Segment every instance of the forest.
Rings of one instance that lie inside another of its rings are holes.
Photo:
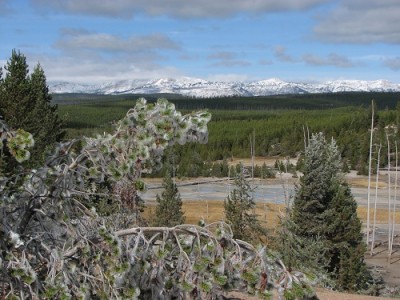
[[[284,158],[300,156],[304,148],[304,138],[315,132],[322,132],[329,138],[333,138],[337,141],[343,160],[345,170],[356,170],[361,174],[366,174],[370,135],[368,131],[371,121],[371,104],[374,99],[375,111],[375,123],[379,132],[376,136],[385,141],[385,127],[399,122],[398,102],[400,93],[338,93],[336,94],[293,95],[243,98],[238,97],[209,99],[189,99],[174,95],[164,95],[182,111],[187,112],[198,109],[206,109],[212,113],[212,120],[209,125],[209,136],[207,145],[195,144],[181,146],[177,145],[171,150],[179,163],[177,175],[181,177],[213,176],[227,176],[226,168],[221,164],[233,157],[250,157],[250,139],[254,138],[255,144],[254,151],[256,156]],[[81,135],[89,135],[110,130],[113,121],[118,120],[141,95],[83,95],[59,94],[53,96],[53,103],[58,104],[59,116],[64,119],[68,137],[72,138]],[[209,175],[210,168],[218,160],[221,168],[213,168],[217,172]],[[160,95],[146,95],[146,99],[151,103]],[[382,158],[381,165],[385,166],[386,160]],[[161,171],[157,176],[164,173]]]

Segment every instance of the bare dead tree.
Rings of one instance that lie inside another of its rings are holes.
[[[388,166],[387,168],[388,172],[388,257],[388,261],[390,261],[391,255],[391,250],[390,252],[391,246],[391,230],[392,226],[391,221],[391,188],[392,190],[391,181],[391,162],[390,141],[390,129],[389,125],[386,132],[387,146]]]
[[[370,139],[369,156],[368,177],[368,185],[367,206],[367,234],[366,238],[367,246],[369,245],[370,222],[370,203],[371,185],[371,181],[372,153],[373,134],[374,128],[374,102],[372,99],[371,108],[372,111],[371,116],[372,114],[371,118]]]
[[[382,144],[380,144],[378,149],[377,156],[376,171],[375,190],[374,209],[373,222],[372,233],[372,237],[370,255],[372,256],[374,252],[375,242],[376,221],[377,206],[378,194],[379,177],[380,167],[380,159]]]
[[[251,135],[249,136],[250,144],[250,152],[252,164],[252,178],[254,181],[254,177],[255,159],[255,131],[253,128],[253,131]]]
[[[393,245],[395,233],[396,218],[396,214],[397,194],[398,174],[398,153],[397,140],[395,140],[395,175],[394,194],[393,205],[392,220],[391,235],[390,240],[389,259],[389,264],[391,261],[391,259],[393,251]]]

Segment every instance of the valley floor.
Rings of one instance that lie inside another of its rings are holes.
[[[217,178],[195,178],[176,181],[183,201],[183,208],[186,218],[186,223],[195,224],[202,218],[206,223],[222,220],[224,215],[223,203],[233,186],[233,180]],[[387,208],[388,184],[388,174],[382,172],[378,186],[378,195],[376,221],[376,236],[375,240],[378,245],[373,251],[372,257],[369,250],[365,255],[365,259],[368,265],[376,269],[382,276],[387,284],[392,287],[400,286],[400,224],[395,227],[396,240],[394,240],[392,257],[389,264],[387,243],[388,227],[388,212]],[[284,212],[286,198],[293,194],[294,186],[298,179],[289,174],[283,174],[275,179],[257,180],[253,182],[256,188],[255,197],[257,204],[256,213],[267,228],[273,229],[277,225],[280,214]],[[366,233],[368,178],[364,176],[358,176],[353,172],[346,175],[347,181],[351,186],[354,197],[359,205],[358,213],[364,225],[364,232]],[[146,179],[149,189],[143,196],[147,206],[145,213],[148,217],[152,213],[155,203],[155,195],[162,193],[162,179]],[[363,296],[334,293],[322,290],[318,293],[321,299],[374,299]],[[375,184],[371,188],[370,205],[373,209],[375,197]],[[397,202],[396,221],[400,223],[400,203]],[[370,216],[372,229],[373,212]]]

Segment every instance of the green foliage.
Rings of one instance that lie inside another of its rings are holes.
[[[303,236],[296,234],[297,225],[293,222],[291,209],[287,206],[285,214],[280,215],[279,225],[273,241],[274,247],[278,252],[282,258],[283,263],[289,268],[300,270],[312,277],[314,282],[322,286],[332,286],[333,284],[328,274],[327,269],[329,262],[326,256],[326,252],[330,249],[324,238],[317,236]]]
[[[26,57],[19,52],[13,50],[10,60],[6,64],[5,69],[7,72],[5,77],[0,86],[0,95],[1,99],[0,104],[0,112],[7,121],[10,126],[16,128],[22,127],[20,124],[27,126],[27,117],[32,109],[34,104],[30,102],[29,93],[29,87],[28,66],[26,62]]]
[[[178,189],[171,176],[170,172],[166,172],[163,182],[164,191],[162,192],[161,197],[157,194],[156,199],[157,204],[155,212],[155,218],[152,222],[154,226],[166,226],[171,227],[185,223],[185,218],[182,209],[182,201]]]
[[[268,167],[266,166],[265,161],[261,167],[257,165],[255,166],[254,171],[254,177],[257,178],[263,178],[261,179],[270,178],[274,178],[276,177],[276,173],[275,170],[270,167]]]
[[[260,240],[261,237],[266,235],[266,229],[262,227],[262,226],[254,212],[256,204],[253,198],[253,190],[250,185],[250,183],[246,180],[242,167],[242,171],[236,175],[235,182],[235,186],[224,202],[225,218],[227,223],[231,226],[234,238],[249,241],[255,241]]]
[[[63,136],[62,123],[58,117],[57,110],[57,106],[51,104],[51,99],[46,82],[46,78],[43,70],[39,64],[34,69],[31,75],[29,75],[29,69],[24,55],[14,50],[5,68],[7,72],[4,80],[0,80],[0,113],[9,126],[16,129],[21,129],[31,133],[35,141],[35,145],[30,151],[32,159],[24,164],[31,167],[40,165],[43,162],[45,150],[53,145],[56,141],[60,141]],[[5,161],[8,165],[6,170],[12,172],[16,166],[12,160],[8,159],[9,155],[5,153]]]
[[[6,144],[10,153],[15,159],[18,163],[22,163],[30,158],[30,152],[26,149],[33,147],[34,143],[34,141],[32,135],[22,129],[19,129],[13,133],[8,139]],[[8,132],[3,132],[6,133]]]
[[[320,253],[324,253],[328,263],[326,269],[334,280],[337,288],[355,291],[366,287],[366,277],[368,276],[363,259],[364,245],[362,241],[361,222],[357,215],[357,204],[351,193],[350,188],[344,180],[341,172],[342,168],[340,154],[334,140],[327,142],[323,134],[319,133],[312,136],[306,149],[304,160],[303,175],[300,179],[300,183],[296,190],[291,217],[293,234],[306,239],[314,239],[318,236],[325,243],[326,247],[320,249]]]

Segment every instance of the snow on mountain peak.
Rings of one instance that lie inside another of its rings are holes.
[[[179,94],[192,97],[198,97],[202,98],[209,97],[240,96],[257,96],[283,94],[328,93],[357,91],[374,92],[400,92],[400,84],[396,84],[385,80],[365,81],[359,80],[341,80],[329,81],[321,83],[303,83],[287,82],[277,78],[272,78],[260,81],[246,82],[231,82],[209,81],[203,79],[188,77],[174,78],[162,78],[150,80],[141,79],[139,80],[123,80],[112,82],[108,82],[98,85],[91,85],[63,82],[49,82],[49,88],[51,93],[87,93],[110,94],[146,94],[169,93]]]

